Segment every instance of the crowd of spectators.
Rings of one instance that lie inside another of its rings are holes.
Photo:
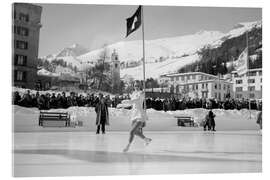
[[[250,109],[248,108],[255,110],[261,110],[262,108],[262,102],[253,100],[249,101],[248,99],[236,99],[228,98],[224,101],[222,101],[215,99],[210,99],[194,98],[196,99],[188,98],[184,98],[180,99],[176,98],[160,99],[159,98],[153,99],[149,98],[147,99],[146,100],[147,108],[152,108],[157,110],[170,111],[189,109],[195,108],[216,109],[226,109],[224,110],[233,109],[238,109],[236,110],[245,109]]]
[[[65,109],[72,106],[87,107],[94,107],[98,101],[98,94],[89,94],[83,95],[72,92],[67,96],[65,92],[59,93],[49,93],[41,94],[38,92],[32,93],[28,89],[25,94],[21,95],[18,91],[13,92],[13,104],[25,107],[36,107],[42,110],[54,109],[61,108]],[[250,101],[249,105],[249,100],[245,99],[238,100],[234,99],[226,99],[225,101],[221,101],[213,99],[202,99],[198,98],[196,99],[186,98],[178,99],[173,97],[165,99],[154,98],[146,98],[146,102],[147,108],[152,108],[159,111],[171,111],[189,109],[193,108],[220,109],[250,109],[249,108],[256,110],[262,110],[262,101]],[[116,108],[119,103],[123,100],[130,98],[127,96],[117,96],[111,97],[106,94],[105,99],[108,107]]]

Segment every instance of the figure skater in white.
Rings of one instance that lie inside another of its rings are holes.
[[[128,151],[133,140],[135,135],[139,136],[141,138],[145,141],[145,145],[148,145],[152,140],[149,138],[145,137],[143,133],[142,128],[145,127],[145,122],[148,118],[145,110],[143,106],[145,97],[145,93],[139,89],[140,87],[140,85],[138,81],[136,81],[134,87],[135,90],[134,91],[131,95],[131,100],[123,100],[121,104],[132,105],[131,115],[132,127],[130,131],[130,135],[128,144],[127,145],[124,149],[123,152],[127,152]]]

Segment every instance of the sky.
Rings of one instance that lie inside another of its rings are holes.
[[[126,18],[130,17],[136,10],[138,6],[124,5],[90,5],[46,4],[39,4],[42,8],[41,23],[39,49],[39,55],[40,57],[59,52],[62,49],[76,43],[81,45],[91,50],[100,48],[106,44],[110,44],[122,41],[129,41],[142,39],[141,32],[141,28],[133,33],[127,38],[125,38],[126,32]],[[261,8],[256,8],[198,7],[164,6],[144,6],[144,19],[145,39],[147,40],[193,34],[201,30],[212,31],[220,31],[225,33],[232,29],[234,25],[240,22],[248,22],[262,20],[262,12]]]

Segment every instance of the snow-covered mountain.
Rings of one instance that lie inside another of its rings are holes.
[[[64,48],[57,53],[55,54],[51,54],[44,57],[42,58],[45,59],[46,59],[50,61],[56,59],[62,59],[68,63],[66,64],[72,64],[73,66],[77,66],[77,67],[81,66],[80,60],[76,58],[79,56],[88,52],[89,52],[89,50],[81,45],[77,44],[74,44],[68,47]]]
[[[176,37],[158,39],[154,40],[146,40],[145,43],[146,63],[154,62],[161,57],[165,58],[169,58],[180,57],[184,55],[194,54],[200,48],[207,44],[210,44],[219,39],[225,34],[217,31],[201,31],[195,34]],[[142,40],[137,40],[135,41],[124,41],[109,45],[107,48],[109,55],[115,49],[119,56],[120,62],[136,61],[140,61],[142,57]],[[79,59],[83,62],[94,61],[98,58],[99,54],[105,49],[98,49],[77,57]]]
[[[227,33],[223,33],[218,31],[200,31],[194,34],[175,37],[157,39],[153,40],[145,40],[146,66],[146,76],[147,78],[151,77],[156,78],[162,74],[171,72],[175,72],[184,66],[200,60],[200,56],[196,53],[205,46],[209,46],[213,48],[219,47],[225,41],[232,38],[240,36],[247,31],[249,31],[254,28],[262,28],[262,21],[257,21],[255,22],[250,22],[240,23],[233,27],[234,28]],[[81,69],[91,66],[100,58],[100,54],[104,51],[104,48],[88,51],[84,48],[82,48],[78,45],[74,45],[64,49],[52,57],[59,59],[62,59],[68,63],[71,63]],[[111,54],[115,49],[118,54],[120,61],[125,63],[134,62],[139,62],[142,58],[142,40],[137,40],[135,41],[123,41],[112,44],[106,47],[107,54]],[[133,77],[136,79],[142,79],[142,65],[137,65],[139,66],[121,69],[121,78],[127,75]]]

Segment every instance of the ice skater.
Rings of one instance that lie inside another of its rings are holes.
[[[121,104],[132,105],[131,115],[132,127],[130,131],[130,133],[129,140],[127,145],[124,149],[123,152],[127,152],[129,150],[130,146],[134,139],[135,134],[136,135],[144,140],[146,145],[148,145],[152,140],[152,139],[145,137],[143,133],[143,127],[145,127],[146,123],[145,121],[148,119],[146,112],[144,108],[144,104],[145,94],[144,92],[140,90],[140,83],[137,81],[136,80],[134,87],[134,91],[131,95],[131,100],[123,100]]]

